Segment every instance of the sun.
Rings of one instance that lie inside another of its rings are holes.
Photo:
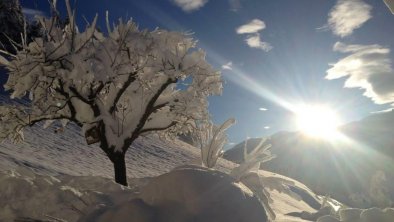
[[[305,105],[297,108],[295,112],[296,119],[296,123],[298,130],[299,130],[308,136],[316,138],[327,139],[333,139],[339,134],[338,129],[339,124],[340,126],[340,120],[338,116],[334,110],[328,107],[320,105]]]

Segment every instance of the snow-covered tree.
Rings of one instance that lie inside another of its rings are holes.
[[[125,154],[132,143],[141,135],[151,132],[160,132],[171,135],[193,131],[197,122],[209,121],[207,96],[221,94],[222,87],[221,74],[213,69],[205,59],[205,52],[196,48],[196,42],[187,34],[157,29],[152,31],[140,30],[136,24],[130,20],[126,22],[121,21],[111,26],[106,16],[107,31],[104,35],[95,28],[97,15],[83,32],[76,25],[75,14],[66,0],[69,23],[62,28],[58,24],[56,17],[39,19],[44,35],[29,44],[22,38],[22,49],[13,54],[3,51],[4,57],[0,56],[0,64],[7,68],[9,75],[5,89],[11,91],[11,98],[29,98],[30,102],[23,106],[0,105],[0,139],[11,139],[18,142],[23,139],[23,129],[42,121],[61,121],[64,125],[71,121],[81,127],[88,144],[99,143],[101,148],[113,163],[116,183],[127,185]]]

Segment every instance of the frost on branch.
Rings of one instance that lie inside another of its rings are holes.
[[[244,152],[244,162],[239,165],[232,170],[230,174],[235,180],[243,183],[257,195],[266,210],[268,215],[271,220],[275,219],[276,215],[270,206],[273,201],[268,190],[276,190],[281,193],[284,193],[291,196],[296,199],[301,199],[298,195],[294,193],[290,190],[289,186],[294,185],[294,182],[283,178],[265,176],[261,174],[259,174],[260,164],[271,160],[277,156],[271,154],[270,149],[271,145],[267,143],[268,139],[263,138],[257,146],[251,151],[247,154],[247,140],[245,141]]]
[[[59,25],[55,18],[39,18],[44,35],[28,44],[24,42],[22,49],[15,54],[6,53],[7,57],[0,57],[1,65],[5,66],[10,75],[4,89],[11,91],[11,98],[24,98],[28,95],[30,102],[27,107],[18,107],[16,112],[29,113],[30,120],[14,128],[15,132],[19,132],[26,126],[45,120],[68,120],[74,122],[83,128],[83,132],[89,139],[89,143],[99,142],[101,147],[113,162],[121,159],[117,153],[124,154],[133,141],[142,134],[159,131],[169,134],[187,133],[194,129],[195,123],[209,120],[207,96],[220,94],[222,89],[221,74],[213,69],[205,59],[205,52],[196,48],[196,43],[188,34],[157,29],[152,31],[142,30],[131,20],[125,22],[121,20],[111,27],[107,18],[107,33],[98,32],[95,27],[98,17],[96,16],[83,32],[76,25],[75,13],[66,0],[69,23],[64,26]],[[183,88],[176,86],[181,82],[188,82]],[[1,138],[9,137],[2,134]]]
[[[199,123],[197,127],[198,128],[195,133],[193,137],[194,142],[201,148],[201,152],[202,164],[206,167],[211,168],[215,166],[218,159],[220,157],[223,155],[223,148],[227,141],[227,137],[225,131],[229,128],[235,123],[235,119],[231,118],[224,122],[222,125],[218,126],[215,125],[211,122]]]
[[[19,142],[23,140],[24,139],[23,134],[23,128],[26,124],[26,120],[27,114],[22,111],[15,106],[0,106],[0,122],[1,120],[0,129],[0,141],[4,140],[5,139],[9,139],[13,142]]]
[[[249,153],[247,153],[247,140],[245,141],[244,152],[244,162],[242,163],[238,166],[233,169],[231,173],[232,177],[239,181],[243,176],[252,171],[256,171],[261,168],[260,167],[260,163],[263,163],[271,160],[277,156],[271,154],[270,149],[271,145],[270,144],[266,144],[267,140],[266,138],[263,138],[257,146]]]

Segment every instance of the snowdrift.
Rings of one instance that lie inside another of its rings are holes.
[[[132,189],[122,187],[111,180],[106,178],[89,176],[82,177],[68,176],[53,177],[53,176],[35,174],[30,169],[20,167],[16,170],[0,171],[0,221],[13,221],[17,219],[28,218],[46,220],[56,218],[62,219],[68,221],[76,221],[83,215],[89,211],[91,207],[100,204],[110,205],[128,198],[132,198],[134,194]]]
[[[208,221],[225,222],[263,222],[268,220],[263,207],[250,189],[241,183],[235,182],[233,178],[222,172],[194,165],[190,165],[177,168],[170,172],[157,177],[151,180],[148,185],[142,187],[141,191],[137,198],[131,201],[117,205],[113,207],[102,208],[89,215],[81,221],[120,221],[126,218],[131,221],[146,222],[183,222],[187,221],[202,222]]]
[[[202,209],[209,209],[219,215],[221,207],[226,205],[240,213],[238,215],[248,214],[257,207],[261,207],[261,212],[254,210],[255,214],[261,213],[263,218],[264,211],[261,205],[257,205],[257,199],[253,200],[253,193],[241,184],[235,185],[227,184],[232,190],[240,189],[239,194],[235,194],[232,201],[228,199],[230,195],[226,194],[226,189],[215,190],[216,196],[211,194],[199,205],[192,201],[194,197],[199,197],[206,184],[212,184],[216,180],[202,180],[199,185],[191,180],[180,181],[166,178],[162,176],[152,179],[147,178],[131,180],[131,187],[124,187],[115,183],[110,179],[97,176],[76,176],[64,175],[54,176],[37,174],[25,167],[20,167],[10,170],[0,171],[0,215],[0,221],[12,221],[25,218],[47,221],[54,218],[66,221],[95,221],[100,216],[114,218],[136,212],[126,206],[135,206],[135,197],[141,197],[145,202],[157,207],[164,201],[175,200],[176,206],[181,202],[189,206],[188,209],[201,209],[195,206],[211,207]],[[290,196],[272,190],[271,197],[275,200],[272,207],[277,214],[277,221],[305,221],[285,214],[301,211],[315,212],[315,210],[305,202],[295,199]],[[238,204],[243,204],[246,198],[255,203],[248,207],[234,207],[233,202],[239,199]],[[210,177],[226,177],[226,174],[212,170]],[[296,186],[300,189],[306,188],[295,181]],[[139,215],[147,209],[140,207]],[[227,214],[229,207],[225,212],[221,212],[222,216]],[[218,197],[224,198],[228,201],[220,201]],[[176,192],[183,188],[185,192]],[[203,221],[211,221],[204,219],[202,216]],[[180,176],[175,173],[175,177]],[[196,215],[198,211],[191,215]],[[184,186],[188,184],[192,186]],[[214,217],[214,213],[210,216]]]

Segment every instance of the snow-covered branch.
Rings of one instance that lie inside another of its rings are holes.
[[[244,150],[244,161],[238,166],[233,169],[230,174],[236,181],[240,181],[253,191],[259,198],[261,203],[263,204],[271,220],[274,220],[276,216],[270,205],[273,201],[268,190],[275,190],[281,193],[284,193],[291,196],[296,199],[301,199],[298,195],[291,191],[290,186],[294,185],[294,182],[284,178],[265,176],[258,172],[260,168],[260,164],[271,160],[277,156],[271,154],[269,141],[267,138],[263,138],[257,146],[252,149],[248,154],[247,149],[247,140],[245,141]]]
[[[212,122],[199,122],[196,127],[197,128],[193,135],[193,140],[196,145],[200,147],[201,153],[202,164],[207,167],[210,168],[214,167],[219,157],[221,157],[223,153],[223,148],[227,141],[227,136],[225,133],[226,130],[231,127],[235,123],[235,119],[230,118],[221,125],[219,126],[214,125]]]
[[[239,166],[234,168],[231,173],[231,174],[235,179],[239,181],[242,177],[246,175],[250,172],[252,171],[256,171],[260,169],[260,164],[271,160],[277,156],[273,155],[272,155],[270,150],[271,146],[271,145],[266,143],[268,139],[264,138],[263,138],[257,146],[249,153],[245,152],[247,151],[247,140],[245,141],[244,150],[244,162],[242,162]]]

